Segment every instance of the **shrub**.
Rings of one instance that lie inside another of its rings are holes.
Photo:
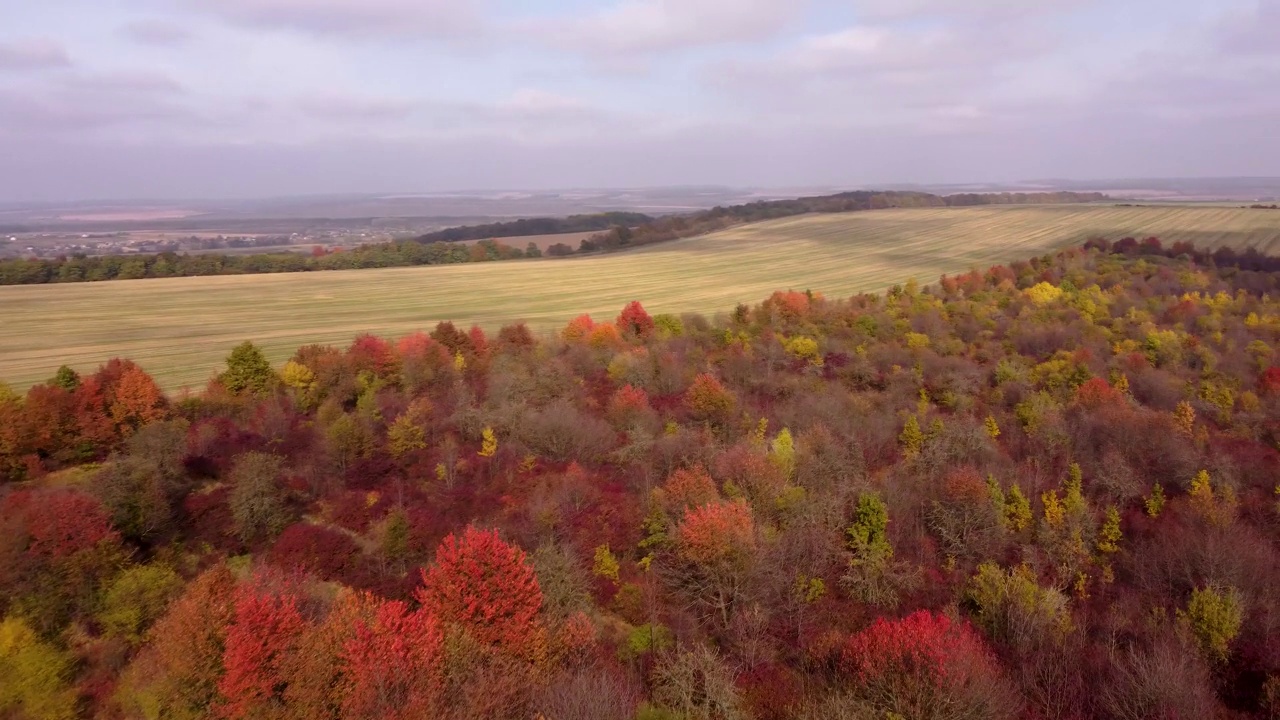
[[[870,627],[850,637],[842,651],[842,667],[854,689],[880,712],[908,718],[932,719],[959,718],[1013,718],[1019,709],[1015,694],[1002,677],[994,658],[968,626],[926,611],[919,611],[899,620],[877,619]]]

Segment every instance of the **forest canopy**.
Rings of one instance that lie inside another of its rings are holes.
[[[402,338],[356,337],[348,347],[306,346],[275,368],[247,341],[201,394],[165,397],[142,367],[119,358],[82,377],[68,368],[22,395],[0,388],[0,716],[43,718],[791,718],[1032,718],[1275,717],[1280,698],[1280,268],[1273,257],[1101,238],[1083,248],[843,299],[792,288],[716,317],[649,315],[637,301],[610,318],[581,316],[549,338],[515,322],[492,334],[447,323]]]

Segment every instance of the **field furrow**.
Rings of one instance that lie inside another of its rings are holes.
[[[1156,235],[1165,241],[1280,250],[1280,212],[1218,207],[1126,207],[1073,205],[906,209],[788,218],[615,255],[566,259],[300,274],[167,279],[42,286],[0,287],[0,378],[20,389],[45,379],[63,362],[85,372],[114,355],[136,359],[168,389],[200,385],[220,367],[229,349],[246,338],[261,344],[274,362],[282,362],[300,345],[314,342],[344,344],[361,331],[394,337],[430,327],[444,319],[491,328],[521,318],[540,330],[556,328],[583,311],[610,318],[629,300],[640,299],[651,312],[724,312],[739,302],[757,302],[776,289],[810,289],[835,296],[877,290],[912,277],[931,283],[940,275],[1022,258],[1082,242],[1090,236]]]

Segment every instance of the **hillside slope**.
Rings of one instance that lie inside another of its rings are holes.
[[[45,379],[64,361],[83,372],[114,355],[133,357],[170,390],[202,384],[235,344],[249,338],[263,346],[272,362],[281,362],[300,345],[317,342],[344,345],[361,331],[394,337],[432,326],[441,319],[491,328],[521,318],[537,329],[556,327],[581,312],[608,313],[632,299],[640,299],[654,312],[717,311],[764,296],[777,289],[812,289],[835,297],[880,289],[913,277],[929,283],[942,274],[1038,254],[1077,243],[1091,236],[1157,235],[1168,243],[1187,239],[1201,246],[1257,247],[1271,253],[1280,249],[1280,212],[1218,207],[1131,207],[1065,205],[900,209],[836,215],[810,215],[760,223],[625,253],[569,259],[372,270],[124,281],[66,285],[1,287],[0,378],[21,389]]]

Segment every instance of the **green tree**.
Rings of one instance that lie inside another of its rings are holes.
[[[62,365],[57,371],[50,383],[69,392],[73,392],[79,387],[80,381],[80,377],[78,373],[67,365]]]
[[[171,569],[163,565],[136,565],[121,573],[106,591],[98,619],[108,634],[122,638],[135,646],[141,643],[147,630],[164,612],[170,601],[183,590],[183,580]]]
[[[783,428],[774,439],[771,444],[770,460],[783,474],[788,481],[794,477],[796,462],[796,453],[794,441],[789,428]]]
[[[907,418],[899,438],[904,455],[909,459],[915,458],[920,452],[923,446],[925,438],[915,414]]]
[[[230,502],[235,532],[246,543],[274,537],[290,522],[291,515],[284,501],[284,489],[281,485],[280,478],[283,468],[283,458],[272,454],[252,452],[237,457],[229,477],[233,487]]]
[[[232,393],[238,395],[265,395],[276,379],[274,371],[263,353],[251,341],[245,341],[234,349],[226,360],[227,370],[219,376],[220,382]]]
[[[402,413],[388,429],[388,448],[393,457],[398,459],[427,446],[423,428],[406,413]]]
[[[21,618],[12,617],[0,622],[0,716],[38,720],[70,720],[76,717],[77,696],[69,682],[73,661],[68,655],[42,640]]]
[[[1015,533],[1023,531],[1030,526],[1032,519],[1032,512],[1029,500],[1018,485],[1014,483],[1006,495],[1004,510],[1004,514],[1007,527]]]
[[[1212,661],[1224,662],[1230,653],[1230,644],[1239,634],[1243,621],[1243,610],[1239,594],[1234,588],[1221,588],[1210,586],[1193,590],[1187,608],[1179,614],[1188,624],[1192,633],[1201,649]]]

